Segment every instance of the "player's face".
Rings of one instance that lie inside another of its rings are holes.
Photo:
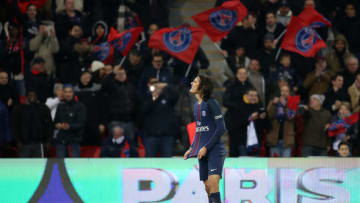
[[[190,93],[194,94],[198,93],[198,89],[200,82],[200,78],[198,77],[196,77],[191,84],[191,86]]]

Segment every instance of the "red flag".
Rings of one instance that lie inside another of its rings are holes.
[[[195,56],[200,45],[202,39],[204,35],[204,31],[202,29],[189,26],[185,25],[187,26],[183,26],[172,28],[164,28],[159,30],[152,35],[149,41],[148,47],[153,48],[157,48],[166,52],[182,61],[187,62],[185,63],[191,64]]]
[[[140,27],[132,28],[121,33],[118,33],[112,26],[111,28],[108,37],[108,42],[113,46],[115,50],[119,51],[124,55],[122,56],[127,56],[132,47],[137,41],[139,37],[143,31],[143,27]]]
[[[291,110],[293,110],[295,113],[298,109],[298,108],[300,101],[300,96],[298,95],[296,96],[288,96],[287,99],[288,108]]]
[[[352,125],[356,123],[359,119],[359,112],[355,113],[345,118],[344,117],[344,122],[349,125]]]
[[[294,16],[291,20],[289,24],[280,48],[293,52],[295,52],[306,57],[314,57],[315,55],[321,48],[326,47],[325,43],[318,34],[311,26],[312,25],[303,21],[299,17]]]
[[[196,131],[196,122],[192,122],[193,123],[189,123],[187,126],[187,130],[190,143],[191,146],[195,137]]]
[[[242,21],[244,17],[246,17],[248,12],[246,7],[238,0],[230,1],[225,2],[220,6],[206,11],[196,15],[192,17],[195,22],[205,31],[213,42],[219,41],[220,40],[227,35],[238,22]]]
[[[316,11],[313,7],[309,6],[307,6],[298,16],[299,20],[300,19],[307,24],[311,25],[314,29],[315,28],[326,26],[331,26],[331,22]]]
[[[346,133],[346,129],[350,127],[356,123],[359,119],[359,112],[358,112],[342,119],[340,119],[330,124],[330,126],[328,130],[328,136],[331,137],[337,136],[337,135]]]
[[[48,0],[21,0],[19,1],[18,2],[18,6],[21,13],[26,13],[27,8],[30,4],[34,4],[37,8],[38,9],[42,7],[47,1]]]

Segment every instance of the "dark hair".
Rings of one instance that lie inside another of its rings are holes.
[[[270,14],[274,15],[275,19],[276,17],[276,13],[273,11],[271,10],[265,13],[265,17],[266,17]]]
[[[212,95],[213,89],[213,85],[211,79],[209,77],[201,75],[198,75],[200,81],[198,88],[199,92],[200,90],[200,95],[203,100],[206,101],[210,99]]]
[[[131,49],[129,53],[131,55],[136,56],[140,56],[141,58],[141,56],[140,52],[136,49]]]
[[[157,53],[153,55],[152,54],[152,59],[153,61],[155,57],[162,57],[162,59],[164,59],[163,55],[161,53]]]
[[[256,92],[257,93],[258,93],[256,89],[252,87],[248,89],[247,88],[246,94],[247,94],[252,91]]]
[[[350,146],[348,142],[343,141],[339,143],[338,148],[339,150],[341,146],[342,145],[346,145],[350,150]]]
[[[331,79],[333,81],[334,81],[339,77],[344,77],[342,74],[338,73],[334,75]]]

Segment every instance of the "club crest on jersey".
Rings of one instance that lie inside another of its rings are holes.
[[[301,51],[304,52],[306,52],[310,50],[318,39],[320,38],[316,32],[312,27],[305,27],[299,31],[296,36],[296,48]]]
[[[205,117],[206,115],[206,111],[202,111],[202,116]]]
[[[180,52],[184,51],[188,48],[191,43],[192,39],[192,35],[190,30],[186,27],[184,27],[177,30],[164,34],[164,36],[163,40],[165,45],[170,51],[175,52]]]
[[[212,25],[218,30],[223,32],[230,31],[233,27],[237,20],[237,12],[233,10],[221,9],[223,10],[218,10],[211,13],[209,17],[209,20]]]
[[[115,47],[115,49],[119,51],[123,51],[127,46],[130,41],[131,37],[131,32],[128,32],[122,37],[111,41],[111,45]]]

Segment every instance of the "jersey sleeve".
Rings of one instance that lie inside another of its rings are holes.
[[[214,118],[216,128],[213,135],[205,146],[207,150],[211,150],[212,147],[220,140],[221,136],[225,133],[226,129],[225,123],[224,121],[224,117],[222,114],[219,103],[215,100],[212,99],[208,101],[208,107],[212,117],[213,120]]]

